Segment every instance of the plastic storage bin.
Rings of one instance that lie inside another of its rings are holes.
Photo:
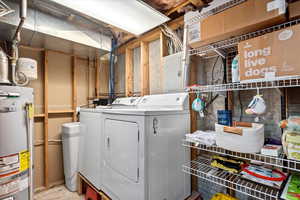
[[[62,136],[63,148],[64,170],[65,180],[66,186],[70,191],[75,192],[77,189],[77,182],[78,162],[79,148],[80,124],[79,122],[76,122],[72,123],[67,123],[62,125]]]
[[[252,123],[253,124],[247,123],[235,122],[235,126],[233,127],[224,126],[219,124],[215,124],[216,138],[217,147],[218,146],[228,150],[244,153],[259,153],[264,144],[264,125],[262,124]],[[244,126],[246,125],[247,127]]]

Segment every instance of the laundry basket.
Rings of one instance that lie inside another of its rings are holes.
[[[234,126],[233,127],[225,126],[219,124],[215,124],[216,138],[216,140],[217,146],[221,147],[225,149],[242,153],[259,153],[264,144],[264,125],[262,124],[254,123],[238,122],[234,122]]]
[[[63,151],[64,167],[64,171],[66,186],[70,191],[75,192],[77,189],[77,181],[78,163],[79,145],[80,127],[80,123],[76,122],[72,123],[66,123],[62,125],[62,133]]]

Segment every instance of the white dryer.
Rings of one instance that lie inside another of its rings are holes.
[[[81,132],[80,136],[79,159],[79,172],[93,184],[96,188],[100,190],[102,185],[102,167],[101,163],[102,157],[101,149],[101,144],[104,139],[102,131],[102,114],[104,110],[111,109],[117,109],[132,108],[136,106],[140,98],[136,97],[131,97],[129,98],[119,98],[115,100],[111,106],[100,106],[96,108],[80,109],[80,114]]]
[[[188,94],[181,93],[179,94],[171,94],[144,96],[139,102],[137,108],[127,109],[115,109],[103,111],[103,134],[105,138],[103,145],[103,191],[109,195],[114,200],[182,200],[186,198],[190,195],[190,177],[182,172],[181,168],[184,163],[190,161],[190,151],[182,147],[181,143],[185,134],[190,132],[190,119],[188,98]]]

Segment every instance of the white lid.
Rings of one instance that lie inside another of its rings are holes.
[[[80,132],[80,122],[73,122],[71,123],[66,123],[62,125],[62,134],[69,135],[75,134],[79,134]]]

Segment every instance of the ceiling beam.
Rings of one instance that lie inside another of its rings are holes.
[[[185,7],[190,4],[191,4],[197,7],[204,5],[203,1],[201,0],[186,0],[175,7],[166,12],[165,14],[168,16],[177,11]]]
[[[197,7],[205,5],[204,4],[202,0],[188,0],[189,2],[193,4],[193,5]]]

